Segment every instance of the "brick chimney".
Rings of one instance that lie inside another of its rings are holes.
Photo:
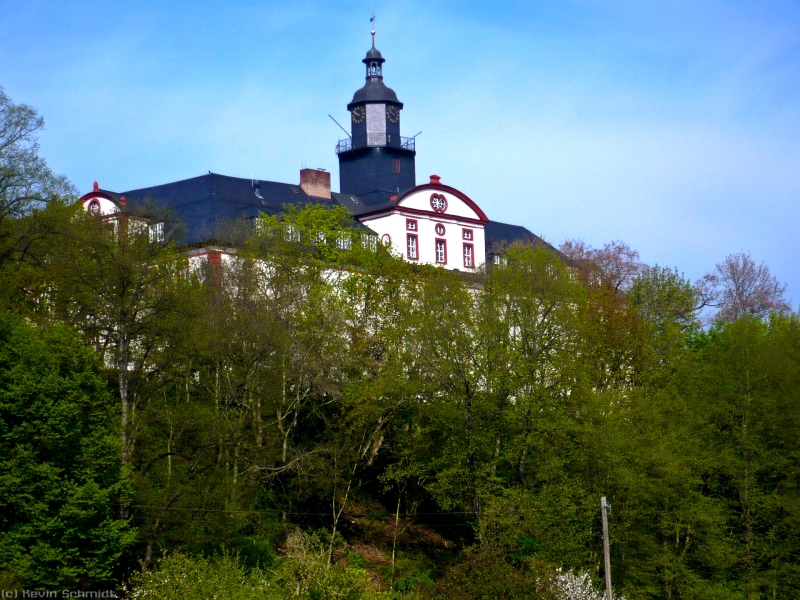
[[[300,172],[300,186],[307,195],[327,199],[331,199],[331,176],[329,172],[323,170],[311,169],[302,169]]]

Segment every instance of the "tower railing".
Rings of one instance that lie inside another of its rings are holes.
[[[339,154],[357,149],[368,147],[384,147],[399,148],[405,150],[415,151],[415,138],[411,138],[381,133],[369,133],[338,140],[335,153]]]

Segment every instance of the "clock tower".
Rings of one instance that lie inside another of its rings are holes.
[[[351,137],[338,142],[336,151],[339,159],[340,175],[340,193],[360,196],[366,204],[380,203],[415,186],[415,139],[400,136],[400,115],[403,105],[397,98],[395,92],[383,83],[382,69],[385,60],[375,46],[373,29],[372,34],[372,47],[362,61],[366,66],[366,84],[356,92],[351,102],[347,107],[351,114]]]

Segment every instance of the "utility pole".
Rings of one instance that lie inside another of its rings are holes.
[[[605,495],[601,499],[603,536],[605,573],[606,593],[606,600],[613,600],[611,581],[610,554],[608,525],[607,514],[607,509],[610,505],[607,504]]]

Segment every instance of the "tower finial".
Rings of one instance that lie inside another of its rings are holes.
[[[372,44],[372,48],[375,48],[375,21],[376,17],[374,12],[372,12],[372,15],[370,19],[371,27]]]

